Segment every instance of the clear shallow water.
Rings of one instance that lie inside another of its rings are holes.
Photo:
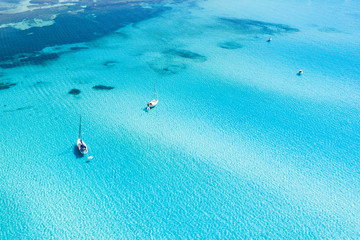
[[[359,99],[359,8],[355,2],[347,1],[318,2],[279,1],[272,3],[227,0],[172,4],[155,4],[153,8],[167,6],[171,8],[152,18],[121,28],[114,33],[88,42],[44,48],[42,54],[57,54],[58,58],[38,64],[23,64],[19,67],[1,69],[1,82],[17,84],[0,91],[1,113],[1,172],[1,238],[97,238],[231,238],[308,238],[355,239],[360,237],[359,176],[360,114]],[[83,116],[83,137],[95,159],[80,158],[74,149],[78,128],[78,117],[81,112]],[[152,97],[153,86],[152,81],[156,81],[160,104],[148,113],[144,111],[145,105]],[[113,86],[112,90],[93,90],[94,85]],[[82,92],[77,97],[67,93],[74,87]],[[300,77],[295,74],[302,68],[305,73]],[[270,44],[265,41],[271,35],[273,40]],[[75,46],[83,48],[72,52]]]

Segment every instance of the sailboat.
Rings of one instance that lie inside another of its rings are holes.
[[[156,89],[156,85],[154,85],[154,99],[151,101],[147,103],[147,110],[149,110],[157,105],[159,101],[157,97]]]
[[[81,154],[86,154],[88,151],[87,145],[85,143],[81,138],[81,114],[80,116],[80,120],[79,131],[79,135],[77,141],[77,145],[79,150]]]

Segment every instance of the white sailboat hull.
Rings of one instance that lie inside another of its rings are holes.
[[[84,141],[81,140],[81,138],[78,138],[77,143],[78,148],[81,154],[86,154],[88,151],[88,149]]]
[[[158,104],[159,100],[155,99],[153,100],[149,102],[148,102],[147,106],[149,107],[147,108],[153,108],[154,107]]]

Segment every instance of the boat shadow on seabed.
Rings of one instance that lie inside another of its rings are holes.
[[[77,145],[74,145],[73,148],[73,153],[77,159],[80,159],[85,157],[79,150]],[[91,156],[87,158],[85,162],[86,163],[90,163],[90,160],[88,160],[94,158]]]
[[[77,159],[78,158],[83,158],[84,156],[79,150],[77,145],[74,145],[73,148],[73,152]]]

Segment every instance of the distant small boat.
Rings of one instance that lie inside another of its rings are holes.
[[[267,41],[270,42],[272,39],[270,36]]]
[[[159,100],[157,99],[153,99],[152,101],[148,102],[147,107],[148,105],[147,110],[149,110],[157,105]]]
[[[303,74],[303,70],[299,70],[298,75],[302,75]]]
[[[155,89],[154,94],[154,99],[151,101],[147,103],[147,110],[151,110],[150,109],[155,107],[158,103],[159,101],[157,97],[156,89],[156,85],[154,85],[154,91]]]
[[[81,114],[80,116],[80,120],[79,131],[79,135],[77,141],[77,145],[79,150],[81,154],[85,154],[88,153],[88,149],[86,144],[85,143],[81,138]]]

